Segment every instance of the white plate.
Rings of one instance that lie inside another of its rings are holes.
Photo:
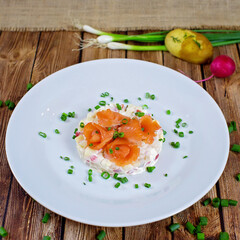
[[[79,64],[66,68],[47,77],[31,89],[20,101],[14,111],[9,122],[6,138],[6,148],[9,164],[14,175],[20,184],[34,199],[47,208],[67,218],[92,225],[109,226],[130,226],[148,223],[169,217],[191,206],[209,191],[214,185],[223,171],[227,161],[229,150],[229,138],[228,129],[223,114],[215,102],[205,90],[184,75],[163,66],[143,61],[124,59],[104,59]],[[109,92],[116,102],[122,102],[126,97],[132,103],[138,105],[146,104],[150,106],[149,112],[153,113],[156,118],[167,132],[166,139],[155,172],[128,177],[129,182],[116,189],[114,179],[104,180],[99,173],[94,172],[92,184],[87,181],[88,166],[84,165],[79,158],[72,135],[75,128],[80,120],[86,116],[88,107],[94,107],[101,99],[100,94],[105,91]],[[179,117],[189,124],[187,128],[181,128],[185,133],[185,138],[180,138],[173,132],[175,122]],[[76,111],[76,118],[71,118],[64,122],[60,120],[61,112]],[[144,99],[145,92],[155,93],[156,100]],[[171,141],[179,141],[181,145],[180,149],[175,149],[170,146]],[[75,165],[74,174],[67,174],[67,170],[71,165]],[[42,138],[38,135],[39,131],[47,133],[47,139]],[[60,159],[59,155],[71,157],[69,162]],[[152,188],[146,188],[142,185],[147,182],[151,184]],[[165,114],[167,109],[171,109],[172,115]],[[53,133],[56,128],[60,130],[60,135]],[[138,189],[133,188],[136,183],[141,187]],[[194,130],[193,134],[188,134],[188,130]],[[137,97],[142,97],[142,101],[138,101]],[[166,172],[169,177],[163,177]],[[182,159],[187,154],[188,158]]]

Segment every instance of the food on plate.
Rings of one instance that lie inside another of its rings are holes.
[[[111,174],[115,173],[132,175],[140,173],[146,170],[146,167],[155,165],[162,147],[163,131],[157,120],[153,119],[151,115],[142,107],[138,107],[131,104],[127,105],[123,105],[111,103],[96,110],[89,112],[85,119],[81,120],[75,137],[78,151],[83,161],[93,168],[100,172],[106,171]]]

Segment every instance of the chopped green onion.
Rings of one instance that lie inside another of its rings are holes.
[[[229,199],[228,201],[229,205],[234,206],[236,206],[238,202],[239,201]]]
[[[7,106],[9,105],[11,101],[10,100],[6,100],[5,103],[6,107]]]
[[[58,134],[60,134],[60,131],[57,129],[55,129],[55,133]]]
[[[171,232],[173,232],[180,228],[180,224],[176,223],[175,223],[173,224],[172,224],[169,226],[168,227]]]
[[[88,176],[88,181],[91,182],[92,182],[92,175],[90,173]]]
[[[115,150],[119,150],[121,148],[117,147],[116,146]]]
[[[236,144],[233,144],[232,149],[231,147],[231,151],[236,152],[238,152],[239,154],[240,150],[240,145]]]
[[[8,104],[8,109],[13,110],[15,107],[15,103],[10,101],[9,106]]]
[[[66,113],[62,113],[61,118],[62,121],[66,121],[68,116]]]
[[[124,178],[118,178],[119,181],[124,184],[124,183],[128,182],[128,181],[127,177],[122,177]]]
[[[138,98],[139,102],[141,99],[139,96]]]
[[[193,134],[193,131],[189,131],[189,134]]]
[[[51,237],[47,236],[45,236],[44,235],[43,240],[51,240]]]
[[[124,99],[124,103],[129,103],[129,100],[128,99]]]
[[[116,172],[113,177],[114,179],[118,179],[118,174]]]
[[[166,112],[167,115],[170,115],[171,113],[170,109],[169,111],[168,109]]]
[[[135,184],[135,187],[136,189],[140,187],[139,186],[138,184]]]
[[[68,169],[67,173],[70,174],[74,173],[73,172],[73,170],[72,169]]]
[[[148,109],[149,108],[148,105],[144,104],[145,105],[142,105],[143,110],[144,109]]]
[[[144,128],[141,128],[142,131],[144,131]]]
[[[75,134],[78,130],[78,128],[75,128],[74,133]]]
[[[149,99],[151,97],[150,93],[147,92],[145,95],[145,98]]]
[[[85,181],[84,183],[83,181],[83,185],[86,185]]]
[[[208,218],[206,217],[200,217],[199,220],[199,225],[204,226],[206,226],[208,222]]]
[[[122,121],[122,124],[127,124],[128,123],[128,119],[124,118]]]
[[[91,112],[93,110],[90,108],[89,107],[88,112]]]
[[[111,101],[113,101],[113,97],[111,97]]]
[[[180,143],[178,142],[174,143],[176,142],[171,142],[171,146],[175,148],[179,148],[180,147]]]
[[[0,227],[0,235],[1,237],[5,237],[9,234],[8,233],[4,228],[5,227]]]
[[[147,183],[146,183],[143,185],[147,188],[150,188],[151,186],[151,184]]]
[[[220,240],[229,240],[229,234],[226,232],[220,232],[219,239]]]
[[[119,182],[114,185],[115,188],[119,188],[120,184]]]
[[[111,154],[113,154],[113,151],[110,147],[109,152]]]
[[[46,133],[42,132],[37,133],[42,137],[45,138],[47,137]]]
[[[109,93],[107,92],[102,93],[100,96],[103,97],[109,96]]]
[[[165,142],[165,138],[163,138],[163,144]]]
[[[84,128],[85,125],[84,122],[81,122],[80,125],[81,128]]]
[[[157,167],[153,166],[150,166],[146,168],[147,170],[147,172],[153,172],[153,170]]]
[[[92,147],[93,145],[93,143],[90,143],[89,146]]]
[[[100,101],[99,104],[101,106],[105,106],[106,105],[106,101]]]
[[[201,225],[197,225],[195,229],[195,233],[198,234],[196,233],[201,233],[202,232],[201,228]]]
[[[96,134],[99,134],[99,131],[95,131]]]
[[[75,139],[76,137],[76,135],[74,135],[73,134],[72,139]]]
[[[211,198],[206,198],[208,199],[204,200],[202,204],[205,206],[207,206],[210,202],[211,204]]]
[[[136,116],[141,117],[145,115],[145,113],[143,112],[136,112],[135,114]]]
[[[97,240],[103,240],[106,235],[105,231],[103,230],[101,230],[99,234],[97,236]]]
[[[163,131],[163,135],[166,135],[168,133],[164,130],[161,131]]]
[[[0,107],[2,107],[3,103],[4,102],[0,100]]]
[[[174,131],[174,133],[178,134],[178,132],[175,128]]]
[[[69,157],[65,157],[63,158],[65,161],[69,161],[71,159]]]
[[[169,175],[167,173],[163,175],[166,177]]]
[[[95,108],[97,110],[101,107],[98,105],[96,105]]]
[[[224,207],[228,207],[229,205],[229,201],[226,199],[221,199],[221,206]]]
[[[113,137],[115,140],[118,136],[118,131],[114,131],[113,136]]]
[[[186,227],[189,232],[189,233],[194,234],[195,232],[195,228],[192,223],[188,221],[186,224]]]
[[[236,180],[240,182],[240,174],[239,172],[236,176]]]
[[[232,133],[233,131],[237,131],[236,122],[235,121],[231,121],[228,128],[229,129],[229,133]]]
[[[118,110],[122,110],[122,108],[120,104],[118,103],[117,102],[116,106]]]
[[[212,204],[214,208],[219,208],[221,200],[220,202],[220,198],[215,198],[212,200]]]
[[[187,155],[183,157],[183,159],[188,158],[188,156]]]
[[[102,172],[101,177],[105,179],[109,179],[110,178],[110,174],[109,173],[105,171],[106,172]]]
[[[33,84],[32,83],[28,83],[27,86],[27,91],[29,91],[33,86]]]
[[[88,172],[89,175],[92,175],[92,169],[89,169]]]
[[[119,132],[118,135],[118,137],[123,138],[124,136],[124,132]]]
[[[188,124],[184,122],[183,124],[182,122],[182,127],[186,127],[187,125]]]
[[[155,95],[153,94],[149,97],[153,100],[155,99]]]
[[[42,223],[47,223],[50,217],[50,214],[49,213],[45,213],[45,214],[42,220]]]
[[[69,112],[68,115],[68,117],[74,118],[75,116],[75,112]]]
[[[74,169],[74,166],[70,166],[71,169]]]
[[[179,132],[179,137],[184,137],[184,133],[183,132]]]
[[[182,119],[180,117],[176,122],[176,124],[178,124],[182,122]]]
[[[109,131],[113,128],[110,127],[108,127],[107,130]]]
[[[203,233],[197,233],[197,240],[204,240],[205,238],[205,234]]]
[[[180,125],[178,124],[175,125],[176,128],[180,128]]]

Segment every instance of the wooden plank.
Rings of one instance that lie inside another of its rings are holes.
[[[106,236],[104,239],[108,240],[112,239],[117,240],[121,240],[122,238],[122,228],[116,228],[98,227],[84,224],[71,221],[71,220],[66,219],[64,234],[64,238],[65,240],[74,239],[79,239],[84,240],[95,239],[96,236],[100,230],[102,230],[106,231]],[[99,48],[95,48],[91,47],[92,48],[87,48],[82,51],[82,62],[98,59],[107,58],[125,58],[125,51],[121,50],[111,51],[111,50]],[[88,39],[96,37],[96,36],[88,33],[84,33],[84,39]]]
[[[232,45],[216,48],[215,47],[214,57],[222,54],[227,55],[234,59],[236,66],[236,72],[232,76],[225,79],[215,78],[207,82],[206,83],[206,89],[212,96],[216,101],[222,110],[227,122],[236,121],[238,129],[238,131],[230,134],[231,145],[235,143],[240,145],[240,134],[239,130],[240,116],[240,67],[239,54],[236,45]],[[240,200],[239,195],[239,189],[240,187],[239,182],[237,182],[234,176],[240,172],[240,154],[235,153],[230,151],[229,158],[225,169],[219,181],[220,193],[221,198],[225,199],[229,199]],[[223,208],[223,213],[224,225],[225,231],[229,232],[231,240],[235,240],[240,239],[240,209],[238,205],[237,207],[233,207]],[[207,77],[211,75],[208,65],[204,67],[204,73]]]
[[[148,239],[148,240],[152,239],[152,240],[156,239],[167,240],[171,239],[171,234],[167,229],[166,227],[171,224],[171,219],[170,217],[164,220],[152,223],[138,226],[130,227],[125,228],[125,239],[128,240],[139,240]],[[151,52],[150,51],[142,52],[128,51],[127,54],[127,58],[133,59],[137,59],[151,62],[163,65],[163,55],[161,51],[157,51]],[[129,32],[129,36],[131,34],[139,34],[144,33],[139,31],[140,32]],[[133,44],[135,43],[129,42],[129,44]]]
[[[14,178],[10,194],[9,203],[6,219],[6,227],[10,233],[9,239],[42,239],[44,235],[48,235],[55,239],[60,239],[61,235],[61,224],[62,218],[59,216],[47,210],[35,201],[27,194],[24,191]],[[74,37],[74,33],[62,32],[43,32],[41,35],[32,76],[32,83],[35,84],[50,74],[67,66],[77,63],[79,58],[79,52],[73,52],[72,49],[75,48]],[[46,211],[51,213],[51,218],[47,224],[40,223]],[[23,87],[27,87],[25,83]]]
[[[205,235],[210,238],[214,238],[214,240],[220,231],[221,231],[220,216],[218,211],[210,206],[204,207],[201,204],[201,200],[191,207],[173,217],[173,222],[178,222],[184,225],[188,221],[189,221],[196,225],[198,224],[198,220],[200,216],[207,216],[209,220],[209,224],[204,230]],[[192,64],[186,62],[176,58],[169,53],[164,51],[164,65],[171,68],[175,70],[181,70],[185,72],[188,76],[195,80],[199,80],[202,79],[201,69],[200,65]],[[174,233],[174,240],[196,239],[183,228],[185,227],[180,227],[182,228]],[[211,190],[203,199],[210,197],[212,198],[218,196],[215,185]]]
[[[0,98],[3,102],[9,99],[14,102],[17,103],[20,99],[26,92],[26,86],[30,78],[32,66],[33,63],[38,41],[39,33],[24,33],[2,32],[0,39]],[[7,202],[8,194],[12,175],[8,165],[5,150],[5,137],[8,121],[12,112],[13,111],[8,110],[6,106],[0,108],[0,179],[1,190],[0,193],[0,224],[2,225],[4,221],[4,214]]]

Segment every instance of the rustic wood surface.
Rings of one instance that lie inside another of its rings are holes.
[[[97,227],[74,222],[51,212],[32,199],[20,186],[13,176],[8,165],[5,150],[5,137],[8,121],[12,112],[5,107],[0,107],[0,182],[1,186],[0,197],[0,225],[9,231],[9,236],[5,239],[18,240],[40,240],[47,235],[56,240],[87,240],[95,239],[98,232],[103,229],[107,233],[104,239],[109,240],[180,240],[196,239],[182,227],[172,234],[167,230],[167,226],[174,222],[184,223],[190,221],[197,224],[199,216],[208,216],[209,224],[204,230],[207,239],[218,239],[220,231],[228,231],[231,240],[240,240],[240,206],[216,209],[209,206],[203,207],[200,201],[179,214],[157,222],[139,226],[122,228],[115,228]],[[160,64],[176,70],[181,69],[189,76],[196,80],[201,79],[210,75],[209,65],[200,66],[188,63],[175,58],[167,52],[152,52],[112,51],[107,49],[89,48],[79,51],[71,51],[77,48],[80,41],[74,34],[79,34],[84,40],[94,36],[87,33],[82,34],[75,32],[23,32],[19,33],[9,32],[1,32],[0,37],[0,100],[5,101],[9,99],[17,103],[26,92],[26,85],[30,82],[35,84],[55,71],[80,62],[104,58],[131,58],[144,60]],[[237,69],[236,73],[227,79],[216,78],[201,85],[215,100],[223,111],[227,122],[236,121],[238,130],[230,135],[231,145],[235,143],[240,144],[240,136],[239,132],[240,118],[240,74],[239,45],[232,45],[214,49],[214,55],[227,54],[234,59]],[[236,181],[234,177],[240,170],[240,155],[230,151],[228,162],[223,174],[217,183],[203,199],[217,197],[240,200],[240,183]],[[46,225],[40,222],[46,212],[51,213],[51,220]]]

